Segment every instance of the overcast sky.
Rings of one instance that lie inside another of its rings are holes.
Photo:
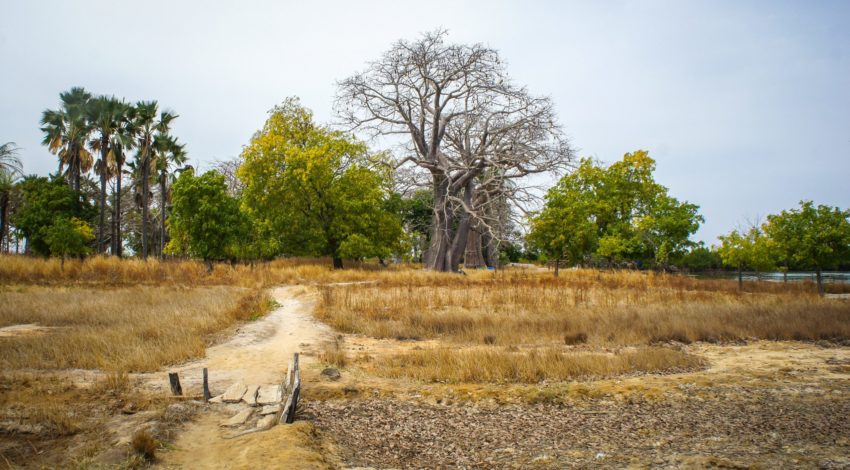
[[[335,82],[359,70],[401,38],[415,39],[420,32],[447,27],[452,42],[484,43],[499,50],[516,82],[527,85],[532,93],[553,97],[565,130],[580,154],[610,162],[635,149],[646,149],[658,162],[656,177],[674,196],[698,204],[707,221],[696,237],[714,244],[717,234],[811,198],[816,202],[850,208],[850,2],[636,1],[537,2],[533,1],[325,2],[240,1],[231,3],[203,1],[0,1],[0,142],[17,142],[28,173],[46,174],[57,169],[56,158],[40,145],[39,116],[44,109],[58,107],[60,92],[79,85],[97,94],[111,94],[131,100],[154,99],[179,114],[173,132],[186,143],[193,164],[202,167],[211,160],[237,156],[273,105],[294,94],[324,122],[331,121]]]

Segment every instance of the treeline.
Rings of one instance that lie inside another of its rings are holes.
[[[99,253],[121,256],[126,248],[143,257],[153,254],[162,254],[167,240],[166,226],[168,195],[175,171],[180,172],[186,161],[185,147],[170,132],[172,122],[177,116],[169,111],[161,111],[156,101],[142,101],[132,104],[114,97],[94,95],[83,88],[76,87],[60,94],[60,107],[43,111],[40,125],[44,135],[43,144],[58,157],[58,171],[47,177],[23,176],[21,171],[7,173],[4,210],[3,245],[5,251],[20,251],[40,255],[72,256]],[[17,149],[12,149],[12,157],[17,158]]]
[[[498,52],[483,45],[447,44],[445,31],[434,31],[414,41],[399,41],[365,69],[340,82],[334,108],[346,132],[314,122],[312,113],[292,97],[276,107],[237,158],[218,162],[202,175],[186,163],[186,149],[170,131],[176,114],[160,110],[156,101],[128,102],[74,88],[60,95],[60,107],[44,111],[41,123],[45,144],[59,159],[58,171],[49,177],[23,176],[15,145],[0,146],[0,246],[3,250],[66,257],[95,253],[119,256],[188,256],[211,261],[269,259],[281,256],[326,256],[339,268],[345,259],[411,260],[437,272],[497,266],[509,261],[552,262],[555,267],[576,266],[669,270],[744,269],[826,269],[848,262],[847,211],[804,203],[800,208],[770,217],[767,223],[746,233],[732,232],[712,248],[690,240],[704,220],[696,204],[678,199],[654,180],[655,162],[646,151],[638,150],[609,165],[588,159],[577,160],[559,124],[552,101],[513,83]],[[533,182],[535,174],[559,178],[541,201]],[[354,132],[394,143],[392,151],[372,151]]]

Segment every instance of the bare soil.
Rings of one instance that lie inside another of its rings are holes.
[[[704,372],[666,376],[651,376],[576,384],[564,388],[539,386],[550,391],[537,404],[475,398],[487,395],[476,389],[454,394],[450,389],[429,390],[429,385],[413,393],[377,398],[304,402],[303,415],[338,446],[345,465],[381,468],[529,468],[664,467],[671,468],[717,466],[737,468],[850,468],[850,368],[850,348],[822,348],[812,344],[758,342],[744,346],[695,345],[691,349],[711,360],[712,367]]]

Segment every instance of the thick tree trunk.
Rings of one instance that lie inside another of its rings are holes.
[[[496,245],[496,241],[489,231],[485,231],[482,235],[482,242],[484,246],[485,260],[487,266],[498,269],[500,266],[499,253]]]
[[[559,277],[559,270],[561,259],[562,258],[557,258],[555,262],[554,277]]]
[[[461,215],[456,233],[453,238],[450,253],[451,257],[450,264],[450,268],[452,272],[458,272],[460,262],[465,251],[472,222],[472,216],[464,209]],[[474,180],[471,178],[464,189],[463,198],[464,203],[467,207],[471,207],[472,201],[472,195],[474,184]]]
[[[449,261],[451,245],[453,216],[448,205],[448,195],[449,185],[445,176],[440,173],[432,173],[434,193],[434,199],[430,246],[423,255],[423,261],[425,268],[435,271],[450,271],[451,265]]]
[[[486,267],[487,265],[482,248],[482,235],[477,226],[471,228],[469,232],[464,258],[464,266],[468,269],[476,269]]]
[[[816,275],[818,292],[819,296],[823,297],[825,294],[825,288],[823,282],[822,270],[819,266],[816,271]]]
[[[332,258],[333,266],[334,269],[343,269],[344,267],[342,258],[336,256]]]

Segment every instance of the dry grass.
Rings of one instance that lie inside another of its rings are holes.
[[[703,281],[682,277],[630,272],[602,273],[591,271],[574,271],[560,280],[528,275],[504,276],[486,280],[458,278],[455,284],[430,285],[414,282],[404,285],[385,283],[369,286],[337,286],[324,288],[318,316],[339,330],[381,338],[414,339],[439,339],[456,343],[509,345],[536,344],[642,345],[673,340],[682,342],[707,341],[713,342],[755,338],[777,340],[845,340],[850,338],[850,302],[820,299],[803,285],[762,284],[759,292],[738,293],[732,281]]]
[[[595,379],[633,373],[669,373],[695,369],[704,365],[698,357],[670,348],[647,347],[616,353],[568,351],[556,348],[532,349],[528,351],[516,349],[477,348],[460,351],[444,348],[416,351],[387,358],[376,365],[382,374],[391,377],[408,377],[430,382],[457,383],[503,382],[536,383],[543,381],[558,381]]]
[[[147,460],[154,460],[156,457],[156,452],[158,445],[156,440],[145,428],[134,433],[130,443],[132,448],[142,457]]]
[[[188,260],[128,259],[121,260],[111,257],[91,257],[84,260],[72,259],[66,260],[63,271],[57,258],[48,259],[14,255],[0,255],[0,284],[77,285],[106,285],[110,286],[145,285],[171,285],[192,286],[227,285],[255,288],[286,284],[309,284],[327,282],[352,282],[368,280],[409,269],[406,265],[384,268],[374,265],[351,263],[346,264],[352,269],[333,270],[329,259],[285,259],[249,264],[215,264],[212,272],[208,272],[206,265],[199,261]]]
[[[349,363],[346,351],[341,346],[341,342],[340,338],[336,338],[333,343],[325,345],[319,354],[319,359],[323,364],[341,368],[346,366]]]
[[[10,287],[0,288],[0,327],[31,323],[50,328],[47,332],[0,337],[0,366],[3,370],[26,368],[51,369],[80,368],[122,372],[153,371],[167,364],[177,363],[203,356],[206,347],[216,333],[239,321],[248,320],[267,309],[270,301],[262,291],[233,287],[152,287],[102,288]]]

